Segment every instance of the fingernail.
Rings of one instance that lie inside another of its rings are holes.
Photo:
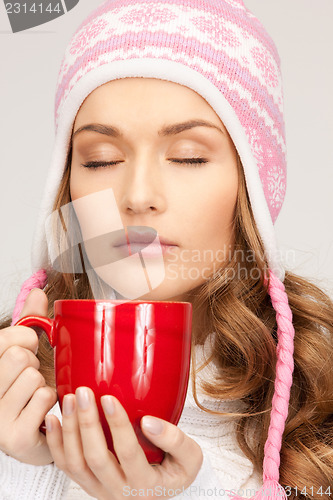
[[[155,435],[161,434],[164,426],[162,422],[152,417],[145,416],[142,420],[142,427],[149,432]]]
[[[65,416],[69,416],[73,413],[74,409],[74,395],[70,394],[68,394],[64,396],[63,401],[63,415]]]
[[[90,399],[88,390],[84,387],[81,387],[76,390],[76,395],[78,403],[79,408],[82,410],[87,410],[90,406]]]
[[[51,432],[52,430],[52,422],[50,418],[46,416],[45,419],[45,423],[47,431],[47,432]]]
[[[110,396],[103,396],[101,399],[102,404],[103,408],[105,411],[109,416],[113,415],[115,410],[115,406],[113,400]]]

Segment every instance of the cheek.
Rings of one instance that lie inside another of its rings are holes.
[[[88,194],[86,183],[84,179],[75,170],[71,169],[70,180],[70,191],[71,199],[74,200],[83,196],[85,195],[83,194]]]
[[[88,195],[94,193],[101,191],[111,186],[111,183],[108,175],[107,175],[102,171],[98,172],[90,171],[90,172],[82,167],[75,166],[71,169],[70,182],[70,189],[71,199],[74,200]]]
[[[238,188],[237,184],[233,185],[229,185],[229,189],[221,191],[213,192],[211,196],[211,205],[212,217],[214,213],[216,218],[219,222],[220,226],[225,227],[229,227],[234,218],[235,210],[238,194]]]
[[[232,222],[234,218],[235,210],[238,194],[238,177],[234,176],[222,183],[220,178],[208,183],[203,183],[197,191],[195,196],[196,200],[191,205],[192,208],[189,211],[192,222],[192,226],[197,222],[201,222],[201,228],[206,228],[209,233],[215,232],[216,236],[221,235],[221,232],[230,230]]]
[[[106,186],[97,186],[92,182],[88,182],[86,176],[79,176],[72,174],[70,181],[70,186],[72,205],[79,223],[82,235],[85,241],[109,233],[123,229],[123,226],[114,193],[112,188],[106,188]]]

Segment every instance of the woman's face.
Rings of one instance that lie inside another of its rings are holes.
[[[149,78],[127,78],[112,81],[97,88],[84,101],[76,117],[73,130],[70,188],[72,202],[87,195],[112,188],[118,215],[110,208],[112,204],[95,204],[90,213],[90,222],[79,218],[82,232],[87,234],[97,221],[115,219],[114,229],[131,226],[149,227],[157,231],[161,243],[166,239],[174,245],[162,245],[163,253],[164,279],[155,287],[137,298],[148,300],[187,300],[189,292],[209,278],[223,263],[224,252],[228,252],[233,243],[233,222],[238,189],[238,174],[236,150],[223,124],[214,111],[202,97],[189,88],[172,82]],[[152,254],[145,257],[146,275],[153,271],[158,258]],[[86,165],[90,162],[104,162],[97,169]],[[197,121],[208,122],[211,126],[194,126]],[[95,129],[78,130],[93,124]],[[124,272],[127,282],[131,276]],[[193,163],[195,158],[200,158],[199,163]]]

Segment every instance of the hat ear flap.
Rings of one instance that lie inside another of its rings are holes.
[[[41,269],[36,272],[25,281],[22,286],[19,294],[16,301],[13,313],[11,326],[15,325],[19,318],[24,304],[28,295],[33,288],[44,288],[47,283],[48,278],[45,270]]]

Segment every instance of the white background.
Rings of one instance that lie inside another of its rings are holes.
[[[288,180],[286,200],[276,223],[278,242],[287,259],[287,268],[318,283],[333,296],[333,245],[332,226],[333,204],[332,198],[333,176],[333,73],[332,66],[333,32],[331,25],[333,17],[333,0],[245,0],[245,4],[262,22],[276,43],[282,62],[288,156]],[[3,2],[0,3],[0,51],[1,71],[0,86],[1,194],[0,198],[1,236],[0,282],[0,311],[11,308],[23,282],[31,273],[30,262],[30,250],[41,197],[52,152],[54,128],[53,123],[53,108],[56,79],[63,53],[72,35],[80,23],[101,0],[80,0],[79,4],[67,14],[44,25],[16,34],[12,33]]]

